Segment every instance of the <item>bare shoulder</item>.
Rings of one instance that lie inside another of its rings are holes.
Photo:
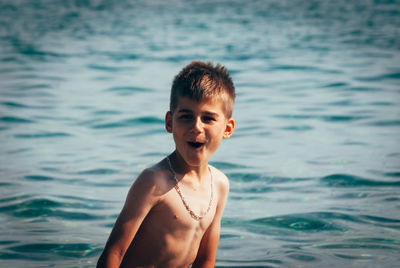
[[[140,174],[133,184],[130,190],[134,189],[135,191],[152,192],[153,195],[158,196],[162,196],[165,192],[169,190],[171,186],[171,182],[168,171],[165,167],[165,163],[162,161],[151,167],[144,169]]]
[[[217,188],[217,189],[221,194],[223,196],[227,195],[229,191],[229,180],[225,174],[223,172],[216,168],[212,166],[211,167],[211,168],[213,175],[214,182]]]
[[[155,206],[162,200],[164,195],[168,190],[168,185],[167,174],[160,163],[152,167],[144,169],[132,185],[129,191],[123,208],[117,219],[106,245],[103,258],[108,258],[105,256],[111,256],[110,259],[115,258],[116,263],[120,263],[123,257],[145,218],[154,206]]]

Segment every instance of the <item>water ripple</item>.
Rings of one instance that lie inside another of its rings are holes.
[[[292,259],[299,261],[308,262],[312,262],[317,260],[317,258],[311,255],[301,254],[297,253],[295,254],[288,254],[287,256]]]
[[[328,88],[344,87],[348,86],[349,84],[345,82],[334,82],[336,83],[332,83],[324,85],[323,87]]]
[[[228,172],[227,175],[231,181],[236,182],[252,182],[263,183],[274,184],[283,183],[302,182],[307,181],[310,179],[304,178],[297,178],[277,177],[267,176],[267,175],[256,173],[232,172]]]
[[[149,92],[154,90],[151,89],[142,87],[124,86],[121,86],[117,87],[112,87],[107,90],[110,91],[124,93],[143,92]]]
[[[270,226],[298,231],[314,232],[327,231],[343,231],[343,228],[333,223],[331,219],[354,219],[348,215],[336,213],[321,212],[319,213],[296,214],[256,219],[249,222],[250,225]]]
[[[50,243],[45,243],[27,244],[29,243],[21,245],[9,247],[7,247],[6,250],[17,254],[10,254],[0,255],[0,258],[4,259],[8,259],[23,256],[28,256],[34,254],[40,254],[39,256],[53,255],[53,254],[65,257],[70,257],[79,258],[86,257],[95,256],[101,252],[101,249],[91,244],[81,243],[68,243],[64,244]]]
[[[0,242],[0,266],[52,266],[57,267],[92,266],[100,251],[95,245],[104,245],[123,202],[122,196],[132,183],[130,172],[136,172],[162,158],[174,148],[172,139],[164,134],[164,108],[168,103],[168,89],[178,70],[193,59],[218,61],[229,69],[237,90],[237,97],[234,111],[238,126],[232,138],[219,148],[212,164],[226,172],[231,181],[231,192],[222,223],[221,247],[218,252],[216,267],[325,267],[342,266],[397,267],[399,262],[399,160],[399,106],[400,6],[398,1],[306,1],[300,0],[238,1],[181,1],[176,5],[161,1],[107,1],[90,0],[80,1],[43,0],[39,1],[0,1],[0,141],[0,223],[5,231]]]
[[[272,231],[267,229],[273,227],[286,229],[294,231],[314,232],[329,231],[338,231],[342,232],[346,230],[346,228],[333,222],[338,220],[356,222],[363,222],[356,217],[347,214],[334,212],[314,212],[312,213],[296,214],[268,217],[255,219],[246,221],[242,221],[237,219],[225,219],[222,224],[228,227],[242,227],[248,229],[252,232],[259,233],[270,232]]]
[[[400,120],[379,120],[381,121],[377,121],[369,123],[368,124],[369,126],[382,127],[396,127],[400,126]]]
[[[161,119],[156,117],[139,117],[137,118],[129,119],[116,122],[109,123],[103,124],[99,124],[92,126],[92,128],[97,129],[120,128],[123,127],[129,127],[136,126],[139,124],[150,125],[154,124],[159,125],[164,124],[164,120]]]
[[[90,170],[80,171],[75,174],[82,175],[107,175],[114,174],[118,173],[118,171],[113,169],[92,169]]]
[[[384,173],[385,176],[392,177],[400,177],[400,171],[398,172],[388,172]]]
[[[333,74],[339,74],[343,72],[339,70],[328,69],[326,69],[310,66],[292,65],[275,65],[270,69],[275,70],[281,70],[298,71],[313,72],[317,72]]]
[[[375,216],[367,215],[362,215],[359,217],[365,221],[363,222],[376,226],[385,227],[387,228],[400,229],[400,219],[395,219],[384,217]]]
[[[309,131],[313,129],[313,127],[306,125],[292,125],[290,126],[289,126],[281,128],[281,129],[291,131]]]
[[[219,169],[224,170],[230,170],[235,169],[248,168],[247,166],[240,164],[235,164],[227,162],[218,161],[214,161],[210,163],[212,165]]]
[[[334,244],[329,244],[325,245],[317,246],[317,248],[326,249],[388,249],[393,250],[397,248],[393,247],[379,244],[358,244],[350,243],[352,244],[342,243],[336,243]]]
[[[317,115],[297,114],[279,114],[274,116],[274,117],[284,119],[298,120],[305,119],[318,119],[323,121],[332,122],[345,122],[356,121],[371,118],[370,116],[365,116],[345,115]]]
[[[366,81],[370,82],[375,81],[391,80],[393,79],[396,80],[400,79],[400,71],[399,73],[395,72],[397,73],[392,73],[384,74],[376,76],[360,77],[355,78],[360,81]]]
[[[34,123],[34,121],[29,119],[22,118],[13,116],[6,116],[4,117],[0,117],[0,122],[11,123]]]
[[[6,198],[0,200],[0,213],[4,213],[16,217],[21,218],[54,217],[72,221],[81,220],[90,220],[88,221],[103,219],[108,217],[97,215],[93,213],[89,213],[89,211],[96,210],[102,210],[104,206],[103,202],[81,199],[76,202],[67,201],[68,197],[62,197],[64,198],[56,197],[48,198],[37,196],[26,195],[22,196],[18,196]]]
[[[44,133],[28,134],[14,134],[13,137],[21,139],[28,139],[45,138],[53,138],[66,137],[70,137],[73,135],[68,133],[62,132],[42,132]]]
[[[22,104],[18,102],[1,102],[2,105],[13,108],[28,108],[29,106]]]
[[[135,69],[135,67],[127,67],[113,66],[109,66],[94,64],[89,64],[87,67],[91,69],[102,71],[111,72],[119,72],[124,70],[131,71]]]
[[[287,229],[299,231],[334,231],[343,229],[330,222],[319,219],[312,217],[310,213],[309,215],[290,215],[274,217],[263,218],[252,220],[249,224],[264,226],[270,226]]]
[[[30,176],[26,176],[23,178],[27,180],[40,181],[51,181],[55,179],[53,177],[38,175],[28,175]]]
[[[335,174],[327,176],[326,176],[320,179],[321,183],[330,187],[399,187],[400,185],[400,181],[380,181],[368,179],[356,176],[344,174]]]

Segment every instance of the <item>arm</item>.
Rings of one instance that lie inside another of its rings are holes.
[[[217,249],[220,236],[221,220],[223,212],[226,202],[229,191],[229,182],[227,178],[223,175],[224,180],[220,183],[219,192],[219,201],[217,205],[216,212],[214,218],[212,222],[204,234],[202,239],[200,245],[196,258],[191,268],[211,268],[215,267],[215,262]]]
[[[157,189],[153,172],[150,170],[145,170],[139,176],[130,189],[127,196],[123,209],[118,217],[103,251],[97,263],[97,267],[119,267],[126,251],[132,241],[145,217],[158,200],[159,196]]]

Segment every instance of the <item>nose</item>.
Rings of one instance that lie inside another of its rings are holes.
[[[201,133],[203,129],[203,123],[200,117],[196,117],[193,121],[193,123],[191,131],[195,133]]]

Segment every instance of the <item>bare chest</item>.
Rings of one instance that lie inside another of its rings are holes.
[[[211,206],[210,210],[204,218],[200,220],[194,219],[187,210],[175,188],[170,190],[154,208],[152,209],[143,222],[130,247],[128,255],[143,264],[157,263],[163,267],[177,267],[192,263],[196,257],[201,240],[205,232],[210,225],[215,215],[215,203]],[[186,201],[194,204],[192,210],[198,210],[199,213],[206,210],[208,205],[208,200],[199,200],[202,198],[195,196],[189,196]]]
[[[214,217],[216,209],[216,205],[211,196],[206,196],[202,193],[186,189],[179,194],[179,189],[172,188],[162,199],[152,210],[149,216],[151,217],[163,219],[163,226],[168,229],[172,233],[196,232],[203,233],[208,228]]]

